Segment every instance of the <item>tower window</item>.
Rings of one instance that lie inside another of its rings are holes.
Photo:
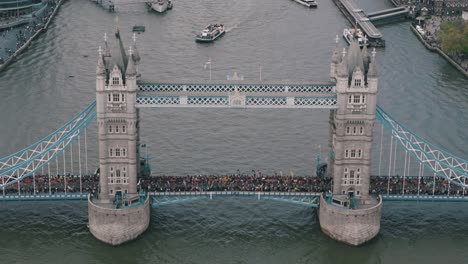
[[[362,95],[362,102],[363,104],[366,103],[366,96],[364,95]]]
[[[112,102],[111,101],[112,97],[111,99],[111,94],[108,94],[108,102]]]
[[[121,95],[121,101],[124,102],[125,102],[125,95],[123,92]]]
[[[109,133],[112,133],[113,132],[112,125],[109,125],[108,130]]]
[[[119,85],[120,83],[120,78],[118,77],[113,77],[112,80],[112,84],[115,85]]]
[[[354,149],[351,150],[351,156],[350,154],[351,158],[355,158],[356,156],[356,150]]]
[[[355,86],[361,86],[361,79],[355,79]]]
[[[362,156],[362,150],[360,149],[358,149],[358,158],[361,158]]]
[[[349,158],[349,151],[347,148],[345,151],[345,158]]]
[[[354,101],[352,102],[359,104],[357,103],[361,103],[361,96],[359,95],[354,95]]]
[[[126,133],[126,127],[124,124],[122,127],[122,133]]]
[[[115,128],[115,132],[118,133],[119,133],[119,128],[118,124]]]
[[[355,125],[353,128],[353,134],[354,136],[357,132]]]
[[[120,95],[118,94],[113,94],[113,101],[115,102],[119,102],[120,100]]]
[[[349,180],[349,184],[354,184],[355,172],[354,170],[350,170]]]
[[[112,157],[113,157],[114,152],[113,154],[113,148],[110,148],[109,151],[109,156]],[[111,172],[113,168],[111,166]]]
[[[349,95],[348,99],[348,103],[352,103],[352,95]]]
[[[116,148],[115,151],[115,155],[116,157],[120,157],[121,155],[120,149],[118,148]]]
[[[126,157],[126,149],[124,148],[122,148],[122,156],[125,157]]]
[[[361,125],[359,133],[362,135],[363,133],[363,127]]]

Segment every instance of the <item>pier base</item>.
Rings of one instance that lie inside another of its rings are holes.
[[[113,245],[118,245],[134,239],[140,235],[148,228],[150,221],[150,198],[148,196],[143,204],[133,207],[117,209],[106,207],[104,204],[94,203],[90,197],[88,200],[88,206],[89,228],[90,232],[99,240],[105,243]]]
[[[340,207],[326,201],[322,195],[320,199],[319,219],[321,228],[323,232],[333,239],[350,245],[357,246],[362,244],[372,239],[379,233],[380,225],[382,202],[381,196],[377,201],[377,204],[366,208],[351,209]]]

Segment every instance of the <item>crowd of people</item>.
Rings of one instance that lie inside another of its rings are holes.
[[[332,178],[325,177],[268,175],[254,174],[250,175],[244,174],[234,174],[221,176],[212,175],[184,176],[155,176],[140,179],[138,184],[140,190],[152,192],[181,192],[190,191],[194,192],[207,191],[249,191],[272,192],[327,192],[332,190]],[[436,195],[468,195],[468,191],[459,186],[439,177],[405,177],[397,176],[387,177],[371,176],[369,189],[371,194],[375,194]],[[75,193],[98,193],[99,183],[99,175],[69,176],[51,176],[49,186],[49,175],[36,175],[24,179],[18,184],[9,185],[5,190],[5,194],[20,194]]]
[[[38,11],[32,13],[32,18],[29,22],[16,26],[7,27],[0,31],[0,64],[2,64],[10,57],[21,47],[37,32],[43,28],[50,16],[51,16],[56,5],[56,1],[49,1],[46,6]],[[7,24],[11,21],[0,21],[0,24]],[[26,18],[19,17],[18,19],[24,19]]]

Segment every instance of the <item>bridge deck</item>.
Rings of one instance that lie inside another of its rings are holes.
[[[176,198],[181,201],[196,200],[200,198],[231,197],[251,197],[257,199],[284,199],[289,198],[294,199],[307,198],[311,199],[317,197],[319,197],[320,193],[310,192],[241,192],[234,191],[230,192],[150,192],[149,195],[157,199],[167,199]],[[74,200],[87,200],[88,193],[62,193],[58,194],[44,194],[32,195],[28,194],[20,195],[0,195],[0,202],[17,201],[51,201]],[[439,201],[444,202],[468,202],[468,196],[428,195],[409,195],[383,194],[382,197],[384,201],[431,201],[435,202]]]

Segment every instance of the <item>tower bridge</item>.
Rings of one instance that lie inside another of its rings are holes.
[[[135,39],[126,49],[118,29],[112,37],[105,36],[99,51],[96,73],[96,100],[65,125],[38,142],[11,155],[0,159],[1,201],[26,200],[54,200],[83,199],[88,191],[88,212],[90,232],[99,240],[115,245],[134,239],[144,232],[150,223],[150,205],[158,206],[201,199],[238,196],[249,197],[260,200],[271,200],[318,207],[320,224],[323,231],[332,238],[353,245],[362,244],[376,236],[380,229],[381,208],[384,200],[426,200],[465,201],[466,179],[468,175],[468,162],[434,145],[413,133],[376,104],[379,77],[375,49],[370,55],[365,46],[361,51],[358,44],[353,42],[349,48],[342,50],[336,46],[331,59],[330,74],[326,81],[302,82],[248,82],[239,80],[198,82],[160,81],[139,81],[140,56]],[[327,176],[332,179],[333,184],[327,193],[255,192],[234,191],[164,192],[139,192],[138,187],[146,161],[142,160],[139,130],[139,110],[144,107],[174,107],[300,109],[323,108],[330,110],[329,151]],[[98,188],[91,187],[88,159],[88,140],[87,128],[96,117],[99,165]],[[458,196],[436,194],[436,177],[444,180],[443,184],[458,186],[457,192],[462,191]],[[387,175],[387,181],[378,183],[382,191],[376,192],[371,183],[371,162],[378,163],[378,176]],[[420,191],[422,176],[433,175],[432,198]],[[417,169],[417,194],[407,192],[409,177]],[[377,144],[379,161],[372,161],[372,143]],[[390,141],[389,153],[385,154],[382,146],[384,139]],[[382,124],[380,133],[374,133],[375,119]],[[22,185],[33,185],[33,195],[24,190]],[[10,194],[12,186],[17,187],[18,194]],[[396,164],[400,158],[404,158],[404,164]],[[402,194],[394,193],[396,187]],[[402,168],[402,176],[397,175]],[[46,191],[39,194],[38,189]]]

